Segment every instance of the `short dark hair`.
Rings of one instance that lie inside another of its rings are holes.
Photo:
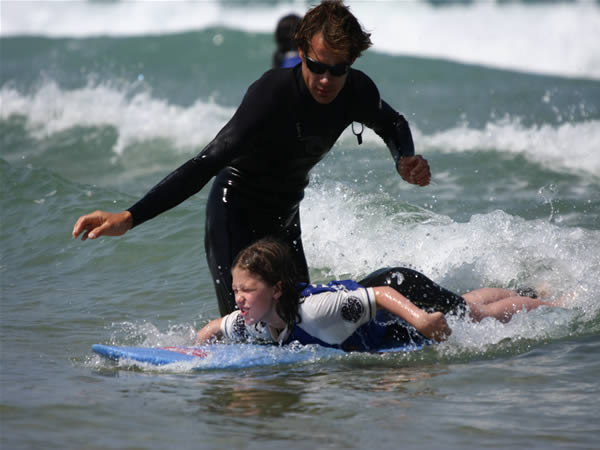
[[[301,319],[298,313],[300,298],[298,284],[299,279],[296,267],[289,246],[273,238],[262,238],[241,251],[236,257],[232,266],[232,270],[237,268],[246,270],[253,275],[258,276],[266,283],[273,287],[280,281],[282,285],[282,294],[276,306],[276,311],[291,330]]]
[[[307,54],[312,38],[317,33],[321,31],[327,44],[337,52],[347,54],[351,63],[360,56],[362,52],[371,46],[370,33],[365,32],[355,16],[350,12],[349,7],[345,6],[341,0],[324,0],[321,4],[309,10],[303,18],[294,37],[296,44]]]
[[[289,14],[279,19],[274,36],[277,45],[277,49],[282,52],[286,52],[291,50],[295,50],[293,39],[297,29],[298,25],[301,21],[301,17],[295,14]]]

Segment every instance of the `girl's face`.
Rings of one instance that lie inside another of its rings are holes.
[[[262,321],[272,326],[280,321],[275,308],[278,301],[281,295],[281,289],[280,282],[272,286],[263,281],[261,277],[254,274],[245,269],[236,268],[232,269],[232,286],[235,297],[235,301],[245,321],[246,325],[252,325]]]

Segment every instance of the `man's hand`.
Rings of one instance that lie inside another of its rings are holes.
[[[409,156],[401,157],[398,162],[396,167],[398,172],[403,179],[409,183],[421,186],[425,186],[429,184],[431,178],[431,174],[428,162],[421,155],[416,155],[414,156]]]
[[[130,211],[125,211],[118,213],[112,213],[101,211],[96,211],[80,217],[74,226],[72,234],[73,238],[77,238],[83,231],[82,240],[86,240],[87,238],[94,239],[102,235],[113,236],[120,236],[133,227],[133,219]]]

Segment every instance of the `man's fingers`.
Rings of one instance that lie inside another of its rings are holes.
[[[403,158],[400,161],[400,174],[409,183],[421,186],[425,186],[429,184],[431,175],[429,165],[427,161],[419,155],[414,155],[416,156]]]
[[[119,213],[109,213],[101,211],[95,211],[93,213],[80,217],[76,223],[73,230],[73,237],[77,237],[80,233],[85,232],[81,240],[90,239],[94,239],[101,236],[121,236],[133,227],[133,219],[131,215],[127,210]]]
[[[96,228],[100,227],[105,223],[105,219],[99,211],[97,211],[90,214],[84,215],[79,217],[75,224],[72,232],[73,238],[77,238],[83,231],[82,240],[86,240],[88,237],[92,239],[100,234],[96,233]]]
[[[78,237],[83,231],[84,233],[82,236],[82,240],[85,240],[89,231],[89,227],[88,223],[87,218],[86,216],[81,216],[78,220],[74,226],[72,233],[74,239]]]
[[[425,185],[429,183],[430,179],[430,171],[428,165],[424,164],[425,165],[420,165],[411,171],[411,177],[415,183],[421,185]]]
[[[76,222],[73,228],[72,233],[73,238],[77,238],[82,231],[83,231],[82,226],[82,222],[83,216],[76,221]]]
[[[106,221],[99,226],[95,228],[89,232],[88,237],[91,239],[95,239],[105,234],[105,231],[112,225],[107,221]]]

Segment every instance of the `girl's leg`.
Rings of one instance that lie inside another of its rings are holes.
[[[506,298],[513,297],[519,297],[520,295],[516,292],[508,289],[498,288],[481,288],[462,295],[469,305],[476,304],[480,305],[492,303]]]
[[[512,291],[503,289],[489,288],[485,288],[463,295],[469,307],[469,312],[470,316],[473,320],[480,321],[487,317],[492,317],[504,323],[508,322],[516,312],[524,309],[528,311],[543,305],[550,306],[556,306],[551,303],[543,301],[539,299],[515,295],[517,294]]]

